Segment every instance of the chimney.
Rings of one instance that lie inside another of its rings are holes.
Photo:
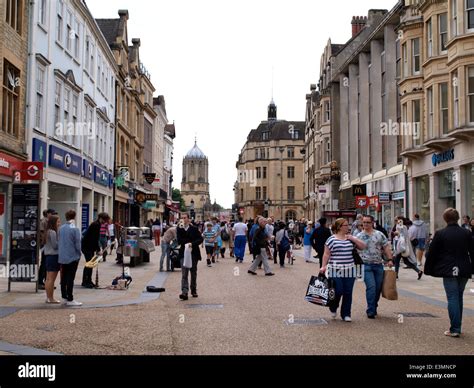
[[[118,11],[118,16],[119,14],[120,19],[123,19],[128,20],[129,19],[129,15],[128,10],[124,9],[122,9]]]
[[[139,47],[141,46],[141,42],[139,38],[133,38],[132,41],[133,46],[135,47]]]
[[[366,26],[367,22],[367,17],[365,16],[353,16],[351,24],[352,26],[352,37],[353,37],[359,34],[360,31]]]

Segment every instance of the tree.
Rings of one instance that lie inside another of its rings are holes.
[[[186,212],[187,210],[184,200],[181,195],[180,189],[174,188],[172,190],[172,200],[175,201],[179,201],[180,205],[180,209],[182,212]]]

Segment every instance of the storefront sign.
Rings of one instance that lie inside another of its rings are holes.
[[[82,176],[86,178],[86,179],[93,180],[94,175],[93,166],[94,168],[93,164],[88,161],[89,160],[84,159],[83,161],[83,165]]]
[[[18,171],[21,170],[22,165],[23,161],[6,154],[0,152],[0,175],[9,176],[9,177],[13,176],[14,172],[14,171]]]
[[[367,196],[357,196],[356,199],[356,208],[360,208],[363,209],[368,207],[368,200]]]
[[[378,196],[371,196],[373,197],[368,197],[368,202],[370,207],[378,207]]]
[[[32,147],[33,147],[32,158],[33,161],[40,162],[44,163],[45,166],[47,162],[47,147],[46,142],[43,141],[36,138],[33,138],[33,142]]]
[[[399,192],[391,193],[392,201],[403,200],[405,199],[405,192],[403,191]]]
[[[96,166],[94,168],[94,181],[99,184],[103,186],[108,186],[109,184],[109,175],[107,172]]]
[[[81,227],[81,232],[84,233],[87,229],[89,225],[90,220],[89,217],[89,213],[90,205],[88,204],[83,204],[82,206],[81,219],[82,229]]]
[[[323,211],[323,216],[327,218],[327,217],[336,218],[343,218],[341,217],[348,218],[354,218],[356,217],[356,213],[355,212],[347,211],[325,211],[324,213]]]
[[[382,204],[389,203],[391,202],[391,194],[388,192],[382,192],[378,194],[378,202]]]
[[[125,183],[125,179],[121,175],[115,178],[115,184],[117,188],[121,188]]]
[[[74,174],[81,175],[82,171],[82,158],[67,151],[52,145],[50,145],[49,152],[49,166],[69,172]]]
[[[12,206],[12,226],[10,256],[10,267],[17,270],[14,274],[10,270],[9,282],[31,282],[37,280],[37,257],[39,249],[38,244],[38,234],[40,187],[38,184],[21,184],[17,185],[13,185]]]
[[[25,181],[31,181],[29,180],[39,181],[43,179],[43,163],[41,162],[22,162],[21,168],[18,172],[20,177],[20,181],[24,182]]]
[[[454,160],[455,156],[454,153],[454,149],[452,149],[439,154],[433,154],[432,159],[432,163],[434,167],[442,163]]]
[[[137,192],[135,196],[135,200],[139,203],[142,203],[148,201],[158,201],[158,195],[156,194],[146,194],[141,192]]]
[[[366,185],[355,185],[353,186],[352,187],[352,194],[354,197],[359,196],[367,196]]]

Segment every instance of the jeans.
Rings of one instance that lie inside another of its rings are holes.
[[[163,240],[162,239],[161,246],[161,252],[162,250],[160,261],[160,271],[163,271],[163,264],[165,256],[166,256],[166,269],[169,270],[171,269],[170,260],[170,248],[169,250],[170,245]]]
[[[78,260],[68,264],[61,264],[61,271],[62,269],[61,278],[61,290],[62,298],[70,302],[74,300],[73,296],[73,292],[74,282],[75,277],[79,262]]]
[[[384,274],[384,269],[383,264],[364,264],[364,280],[366,287],[367,315],[376,315],[377,313],[378,302],[380,298],[381,293]]]
[[[451,333],[461,333],[462,318],[463,308],[463,296],[464,290],[468,281],[468,278],[443,278],[443,283],[445,290],[447,298],[448,304],[448,312],[450,320],[451,325],[450,330]]]
[[[193,259],[192,262],[192,268],[185,268],[183,265],[184,259],[181,259],[182,279],[181,285],[182,291],[182,293],[187,295],[189,291],[189,283],[188,276],[190,272],[191,274],[191,284],[190,286],[192,295],[193,294],[197,294],[197,265],[198,261]]]
[[[352,294],[355,281],[355,277],[333,277],[336,296],[334,302],[330,307],[330,311],[334,313],[336,312],[342,297],[341,318],[351,317]]]

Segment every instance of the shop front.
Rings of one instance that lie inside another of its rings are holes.
[[[473,216],[474,212],[474,140],[457,143],[448,148],[436,150],[418,159],[411,160],[411,172],[409,182],[411,192],[410,203],[414,212],[418,213],[423,220],[429,224],[431,234],[444,227],[443,212],[450,207],[457,209],[461,216],[466,215]]]

